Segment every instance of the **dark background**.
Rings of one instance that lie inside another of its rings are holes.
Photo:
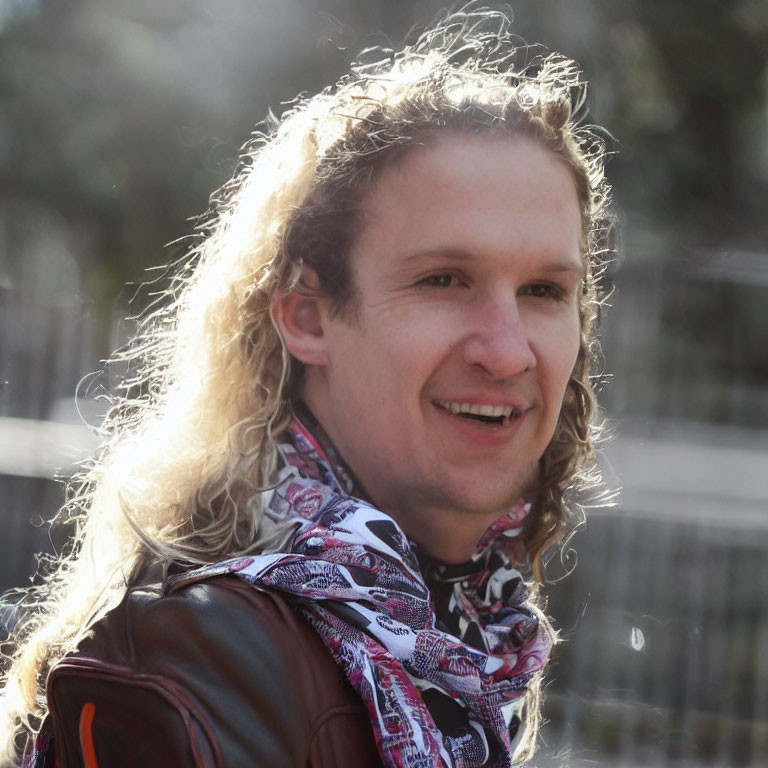
[[[513,4],[516,33],[578,59],[592,85],[590,117],[616,137],[608,173],[615,187],[621,260],[611,272],[616,285],[604,339],[608,379],[600,395],[618,437],[606,452],[606,474],[625,490],[618,508],[593,512],[586,530],[573,539],[580,563],[572,575],[551,588],[551,612],[566,637],[550,676],[546,741],[538,765],[768,765],[768,352],[768,0],[520,0]],[[211,192],[231,175],[241,146],[269,109],[278,114],[297,93],[317,91],[337,78],[360,49],[375,44],[398,46],[411,25],[431,21],[442,2],[387,0],[4,0],[0,13],[0,590],[25,583],[34,569],[33,552],[54,547],[44,524],[62,502],[62,487],[51,479],[93,448],[82,421],[98,422],[98,378],[80,384],[79,416],[73,398],[79,382],[131,331],[126,316],[135,285],[157,276],[145,271],[181,256],[186,243],[166,244],[190,233]],[[152,290],[144,289],[132,308],[148,301]]]

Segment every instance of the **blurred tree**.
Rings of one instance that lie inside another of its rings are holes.
[[[169,251],[163,245],[193,231],[187,218],[205,211],[209,194],[227,179],[255,122],[300,91],[313,92],[336,79],[356,52],[370,43],[398,45],[412,23],[427,23],[444,4],[439,0],[222,0],[214,5],[206,0],[66,0],[32,3],[13,5],[0,35],[0,283],[41,299],[79,294],[99,305],[111,306],[126,281],[141,281],[145,268],[172,260],[185,243]],[[740,285],[753,277],[721,254],[737,249],[756,253],[750,263],[755,276],[765,275],[766,199],[768,192],[768,1],[668,0],[663,4],[629,0],[518,0],[513,4],[518,32],[578,58],[593,85],[595,118],[619,137],[619,154],[610,169],[626,224],[626,263],[618,278],[623,297],[607,339],[631,336],[632,345],[613,343],[614,358],[609,365],[626,383],[609,397],[618,406],[687,417],[732,412],[715,403],[731,397],[727,377],[748,380],[753,390],[766,385],[766,372],[751,336],[741,337],[743,353],[733,349],[740,328],[753,328],[754,289],[727,291],[701,285],[701,268],[711,260],[721,266],[716,279]],[[717,389],[689,399],[681,393],[703,382]],[[683,377],[674,392],[665,387],[672,367]],[[712,289],[724,303],[720,314],[712,309]],[[675,327],[677,339],[658,331]]]
[[[768,5],[760,1],[723,3],[718,0],[698,0],[694,2],[636,3],[635,15],[654,53],[658,79],[663,85],[666,102],[673,113],[673,124],[662,130],[648,130],[644,136],[647,158],[661,158],[674,163],[664,188],[656,190],[657,214],[674,228],[700,242],[726,242],[743,247],[765,247],[763,224],[768,187],[766,168],[756,161],[755,154],[764,149],[765,135],[751,135],[747,129],[752,117],[766,109],[765,76],[768,63]]]

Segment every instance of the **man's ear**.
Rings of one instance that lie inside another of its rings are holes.
[[[273,316],[288,351],[294,358],[307,365],[324,366],[328,364],[323,322],[324,316],[324,301],[316,272],[310,267],[304,266],[299,283],[291,293],[278,294],[273,303]]]

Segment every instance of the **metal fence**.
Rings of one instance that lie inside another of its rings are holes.
[[[72,301],[61,304],[37,302],[0,287],[0,532],[0,590],[27,583],[35,566],[34,552],[51,551],[53,547],[45,521],[51,518],[63,500],[61,484],[53,480],[56,475],[66,476],[76,461],[88,455],[92,449],[93,439],[80,420],[74,404],[74,393],[83,374],[95,369],[108,341],[102,331],[103,322],[94,308]]]
[[[750,531],[638,516],[626,509],[615,515],[594,518],[576,543],[580,564],[568,580],[554,590],[551,608],[560,626],[568,626],[553,669],[547,706],[550,723],[546,735],[556,759],[551,764],[576,766],[586,763],[610,766],[768,766],[768,564],[768,530]]]
[[[765,433],[724,427],[667,425],[649,422],[624,426],[618,422],[619,436],[605,454],[608,478],[625,489],[618,507],[590,513],[587,527],[572,540],[579,559],[573,573],[548,589],[550,612],[563,637],[547,679],[544,744],[534,764],[548,766],[768,766],[768,443]],[[66,475],[74,461],[92,451],[93,437],[78,421],[71,399],[80,378],[95,368],[110,340],[99,334],[99,317],[94,310],[80,305],[56,306],[30,304],[5,291],[0,298],[0,589],[25,583],[34,567],[33,552],[53,548],[46,527],[29,524],[51,516],[61,501],[61,486],[51,479],[56,466]]]

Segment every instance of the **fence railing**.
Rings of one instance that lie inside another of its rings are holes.
[[[572,540],[580,562],[571,575],[549,588],[550,612],[564,637],[547,678],[545,744],[535,763],[540,766],[653,766],[768,766],[768,436],[763,432],[703,425],[649,424],[622,427],[619,420],[619,435],[606,452],[608,480],[623,487],[619,507],[590,512],[588,526]],[[34,565],[33,552],[53,547],[46,528],[28,523],[50,518],[61,501],[61,487],[52,481],[54,471],[67,472],[94,449],[94,436],[73,416],[72,397],[80,377],[98,367],[99,318],[86,307],[33,307],[0,291],[0,589],[25,583]]]

